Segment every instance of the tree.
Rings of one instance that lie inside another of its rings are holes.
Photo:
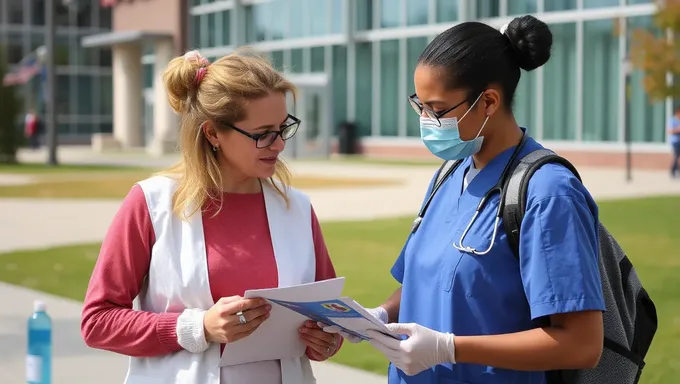
[[[669,97],[680,98],[680,0],[657,0],[658,10],[653,19],[657,32],[639,28],[631,32],[630,60],[633,67],[639,69],[644,73],[643,86],[651,101],[661,101]],[[668,75],[677,81],[668,81]],[[666,34],[657,31],[666,31]]]
[[[17,124],[20,112],[20,103],[15,86],[5,86],[0,83],[0,163],[17,163],[17,151],[21,140],[20,133]],[[5,49],[0,49],[0,81],[8,71],[6,59],[4,55]]]

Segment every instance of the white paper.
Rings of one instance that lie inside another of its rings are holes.
[[[305,351],[305,346],[300,339],[298,329],[308,319],[304,316],[270,301],[272,307],[269,318],[259,326],[257,330],[247,337],[227,345],[221,357],[220,366],[228,366],[252,362],[301,357]],[[288,287],[245,291],[244,298],[253,298],[260,297],[268,299],[296,302],[308,302],[332,300],[340,296],[344,285],[344,277]]]

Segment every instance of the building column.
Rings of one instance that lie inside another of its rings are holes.
[[[138,44],[122,44],[113,47],[113,90],[114,96],[113,115],[113,137],[123,148],[137,147],[143,145],[142,118],[142,80],[141,49]]]
[[[147,147],[147,151],[154,155],[161,155],[174,152],[177,147],[177,118],[168,101],[167,92],[163,80],[163,73],[174,55],[173,42],[171,39],[159,39],[154,42],[154,51],[155,55],[154,66],[153,89],[154,95],[153,118],[153,138],[151,143]]]

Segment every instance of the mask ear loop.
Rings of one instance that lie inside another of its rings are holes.
[[[473,103],[471,107],[467,110],[458,122],[459,124],[466,116],[474,107],[483,94],[485,92],[481,92]],[[487,115],[485,119],[483,124],[475,137],[475,139],[479,137],[480,136],[483,129],[488,121],[490,116]]]
[[[463,115],[458,122],[459,124],[467,115],[474,107],[483,94],[485,92],[481,92],[473,103],[470,107]]]

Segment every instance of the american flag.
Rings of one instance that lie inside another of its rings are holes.
[[[6,86],[25,84],[33,78],[36,74],[40,73],[41,67],[40,62],[34,57],[28,57],[23,60],[12,70],[6,74],[3,78],[3,85]]]

